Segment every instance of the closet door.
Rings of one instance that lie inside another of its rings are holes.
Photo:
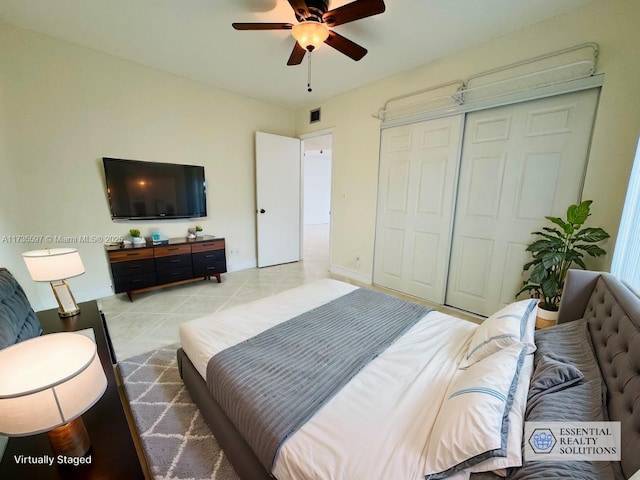
[[[490,315],[513,300],[522,283],[522,267],[530,257],[525,250],[532,238],[530,233],[546,225],[545,215],[565,216],[567,206],[580,199],[599,90],[589,90],[467,114],[465,126],[446,303],[452,306],[483,315]]]
[[[444,301],[451,235],[454,195],[459,154],[462,115],[454,116],[386,129],[382,131],[381,144],[375,251],[373,280],[375,284],[435,302],[440,303]]]

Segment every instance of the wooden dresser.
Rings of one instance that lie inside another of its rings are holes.
[[[169,239],[168,244],[152,245],[149,240],[146,246],[131,245],[123,247],[106,247],[115,293],[126,292],[131,300],[134,294],[145,291],[198,280],[207,280],[214,276],[221,283],[221,274],[227,272],[225,246],[225,238],[206,236],[191,240],[183,238]]]

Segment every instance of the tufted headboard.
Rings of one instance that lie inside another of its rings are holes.
[[[560,308],[560,323],[583,317],[587,320],[589,331],[606,390],[606,409],[610,421],[621,421],[621,465],[624,475],[628,478],[640,469],[640,299],[611,274],[606,273],[571,270],[567,278]]]
[[[14,344],[20,341],[40,335],[42,331],[40,323],[27,298],[21,286],[6,268],[0,268],[0,349]]]

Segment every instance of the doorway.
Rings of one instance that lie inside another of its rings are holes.
[[[302,148],[303,152],[302,169],[303,192],[302,199],[303,204],[302,213],[302,257],[306,265],[319,269],[328,270],[330,262],[331,214],[332,141],[333,137],[331,133],[302,138]]]

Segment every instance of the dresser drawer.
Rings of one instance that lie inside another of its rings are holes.
[[[181,245],[175,245],[159,246],[154,248],[154,256],[157,258],[169,256],[173,256],[187,254],[191,254],[191,246],[188,244]]]
[[[185,255],[180,255],[164,257],[156,258],[155,262],[157,273],[163,272],[169,270],[174,270],[180,267],[188,266],[192,266],[192,259],[190,254]]]
[[[193,270],[195,276],[207,276],[215,274],[225,273],[227,271],[226,266],[226,259],[224,250],[216,250],[212,251],[209,251],[193,254]]]
[[[174,269],[162,271],[157,272],[158,283],[161,284],[168,283],[185,280],[193,278],[193,271],[191,265],[180,267]]]
[[[109,251],[108,254],[111,263],[121,262],[133,260],[151,259],[154,258],[154,248],[141,248],[137,249],[133,248],[131,249],[126,249],[113,251]]]
[[[194,265],[193,271],[195,277],[200,277],[209,276],[217,274],[226,273],[226,263],[220,262],[215,264],[209,265]]]
[[[198,242],[191,245],[191,250],[194,254],[207,251],[221,250],[225,250],[225,242],[223,238],[218,240],[214,240]]]
[[[155,261],[152,257],[147,259],[139,259],[122,262],[113,263],[111,266],[113,279],[125,276],[136,275],[155,271]]]
[[[115,293],[125,292],[126,291],[143,288],[156,285],[156,273],[154,272],[118,277],[114,277],[114,287]]]

